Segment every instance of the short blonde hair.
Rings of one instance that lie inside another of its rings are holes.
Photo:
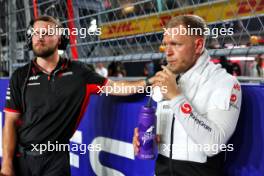
[[[62,26],[62,24],[57,20],[53,17],[52,16],[44,15],[42,16],[40,16],[35,19],[34,18],[33,27],[34,25],[37,21],[41,21],[48,22],[55,24],[57,27],[61,28]]]
[[[202,32],[198,35],[201,36],[204,38],[206,38],[206,36],[204,34],[207,27],[206,23],[204,19],[196,15],[180,15],[175,17],[174,17],[170,20],[166,26],[166,28],[171,28],[176,27],[180,25],[183,25],[185,28],[189,27],[190,28],[194,28],[201,29]]]

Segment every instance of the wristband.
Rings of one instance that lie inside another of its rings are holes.
[[[144,81],[145,81],[145,85],[148,86],[152,85],[151,84],[149,81],[149,78],[147,76]]]

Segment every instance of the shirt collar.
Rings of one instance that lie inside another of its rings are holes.
[[[67,67],[68,69],[69,60],[65,58],[61,58],[60,56],[59,61],[57,65],[54,70],[60,69],[65,70]],[[36,57],[32,62],[31,60],[32,64],[31,62],[32,66],[32,70],[31,68],[33,74],[36,75],[39,73],[45,72],[42,67],[39,66],[36,61]]]
[[[197,61],[193,67],[192,67],[186,72],[182,74],[180,74],[180,80],[179,80],[181,84],[185,82],[190,80],[191,77],[195,77],[193,78],[196,79],[196,77],[200,77],[200,76],[208,63],[210,61],[210,57],[207,50],[205,49],[203,53],[197,60]]]

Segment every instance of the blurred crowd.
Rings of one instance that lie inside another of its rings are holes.
[[[161,65],[166,65],[165,58],[160,60],[150,61],[147,62],[133,63],[114,62],[108,63],[96,63],[95,65],[87,64],[90,68],[94,70],[99,74],[105,77],[115,77],[138,76],[144,76],[151,77],[157,72],[161,70]],[[234,76],[241,76],[260,77],[264,78],[264,54],[259,54],[254,57],[254,60],[242,60],[244,61],[236,60],[232,60],[228,57],[222,56],[218,58],[212,58],[212,62],[216,64],[220,64],[228,73]],[[8,72],[0,68],[0,77],[8,77]]]
[[[105,77],[114,77],[137,76],[144,76],[151,77],[157,72],[161,70],[161,65],[166,65],[166,63],[165,59],[160,59],[162,60],[158,60],[141,63],[128,63],[116,62],[112,62],[109,64],[100,63],[96,63],[94,68],[96,72]],[[228,57],[222,56],[218,58],[212,58],[212,62],[216,64],[220,64],[222,68],[223,68],[230,74],[234,76],[241,76],[260,77],[264,78],[264,54],[260,54],[256,56],[255,55],[254,60],[242,60],[244,61],[236,60],[232,60]],[[90,67],[94,67],[93,65]]]

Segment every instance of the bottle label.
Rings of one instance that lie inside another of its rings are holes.
[[[143,144],[144,146],[147,142],[148,144],[148,141],[153,140],[155,138],[154,129],[155,129],[154,125],[153,125],[149,127],[146,131],[142,137]]]

